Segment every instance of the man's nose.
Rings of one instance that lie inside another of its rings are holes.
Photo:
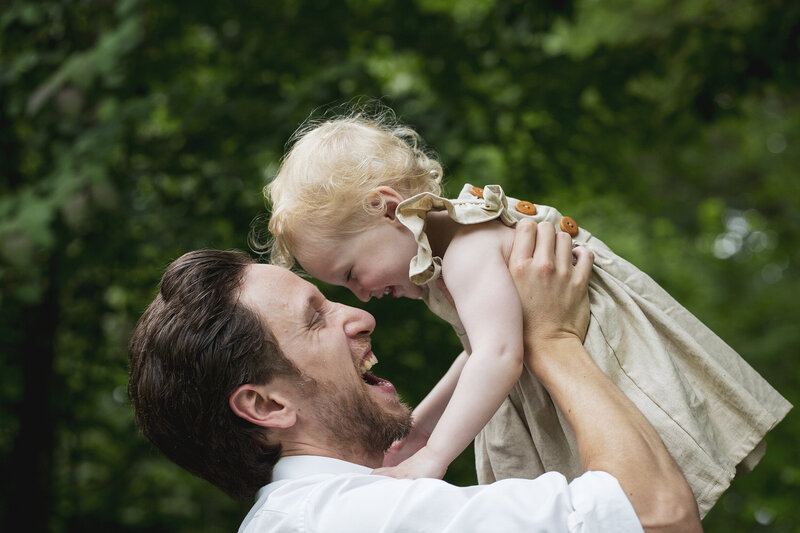
[[[345,316],[345,320],[344,327],[346,335],[353,338],[364,334],[369,335],[374,331],[375,325],[375,319],[371,314],[363,310],[357,308],[346,306],[344,310]]]

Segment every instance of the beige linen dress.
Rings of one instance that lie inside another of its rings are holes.
[[[595,258],[589,286],[591,317],[584,346],[599,366],[647,417],[684,473],[697,500],[701,516],[705,516],[738,472],[751,470],[765,453],[764,437],[790,410],[792,406],[732,349],[643,272],[620,257],[585,229],[580,227],[572,243],[590,248]],[[575,438],[563,415],[537,380],[526,369],[499,409],[475,440],[476,467],[480,484],[506,478],[532,478],[548,471],[559,471],[571,480],[582,472]],[[455,309],[435,284],[441,273],[441,258],[433,256],[425,231],[426,215],[430,210],[446,210],[454,221],[469,225],[498,219],[510,227],[526,216],[514,209],[519,201],[506,196],[499,185],[485,186],[480,199],[471,193],[473,187],[467,183],[456,201],[425,193],[409,198],[397,207],[398,218],[415,235],[419,252],[410,263],[410,280],[423,287],[423,299],[432,311],[450,323],[462,338],[466,334]],[[554,208],[537,204],[533,220],[552,222],[558,230],[562,215]]]

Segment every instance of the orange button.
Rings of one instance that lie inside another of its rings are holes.
[[[567,216],[563,216],[560,221],[560,229],[572,236],[572,237],[576,236],[579,230],[578,224],[572,218]]]
[[[535,215],[537,212],[537,208],[532,202],[524,201],[519,201],[516,205],[515,209],[519,212],[526,215]]]
[[[473,186],[470,191],[472,195],[477,196],[475,197],[483,199],[483,189],[479,187]]]

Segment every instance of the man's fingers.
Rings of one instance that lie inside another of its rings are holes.
[[[556,233],[555,228],[551,223],[545,221],[538,224],[530,219],[524,219],[517,223],[513,247],[510,255],[509,266],[513,272],[515,267],[521,267],[535,256],[539,264],[552,264],[558,271],[567,272],[570,266],[574,266],[579,269],[582,277],[588,277],[593,263],[593,255],[588,249],[579,246],[573,249],[571,237],[565,233]]]
[[[568,272],[570,267],[572,266],[572,238],[567,234],[562,232],[555,235],[555,265],[557,270],[563,272]]]
[[[536,247],[533,253],[537,264],[553,264],[555,251],[555,229],[552,223],[545,221],[537,225]]]
[[[572,250],[572,254],[575,258],[575,268],[576,272],[582,281],[588,280],[591,273],[594,259],[593,253],[588,249],[582,246],[578,246]]]
[[[536,222],[530,219],[523,219],[517,224],[514,241],[509,261],[510,265],[520,264],[525,261],[531,259],[536,244],[537,234],[537,226]]]

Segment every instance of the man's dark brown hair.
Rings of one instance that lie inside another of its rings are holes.
[[[252,497],[260,487],[271,481],[273,467],[280,455],[280,445],[267,443],[266,430],[235,415],[228,403],[231,392],[244,383],[263,384],[278,376],[299,376],[299,371],[282,353],[273,335],[255,312],[237,301],[246,268],[255,262],[243,252],[203,250],[185,254],[173,262],[162,277],[160,291],[138,322],[129,345],[130,379],[128,389],[137,424],[144,435],[170,459],[190,472],[207,480],[237,499]]]

